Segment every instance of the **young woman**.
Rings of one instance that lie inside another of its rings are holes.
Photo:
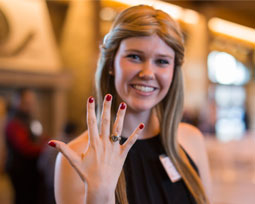
[[[97,98],[90,97],[87,102],[87,120],[88,130],[67,145],[59,141],[53,140],[48,144],[55,147],[62,153],[57,158],[55,174],[55,194],[57,203],[63,204],[100,203],[128,203],[132,204],[169,203],[173,204],[200,203],[209,203],[210,191],[210,177],[205,147],[202,134],[194,127],[180,122],[182,115],[183,102],[182,65],[184,54],[184,49],[182,33],[174,20],[161,10],[157,10],[149,6],[142,5],[129,8],[122,12],[115,21],[112,28],[105,38],[102,46],[96,74],[96,86]],[[97,117],[95,112],[97,106]]]

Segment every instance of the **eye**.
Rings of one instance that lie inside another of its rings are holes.
[[[131,54],[127,55],[127,58],[131,59],[133,61],[138,62],[142,61],[142,60],[140,56],[136,54]]]
[[[156,64],[163,66],[165,65],[169,65],[170,64],[169,60],[163,59],[157,59],[156,62]]]

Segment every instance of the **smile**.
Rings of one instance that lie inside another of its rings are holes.
[[[145,92],[151,92],[155,90],[156,88],[151,87],[147,86],[139,85],[132,85],[132,87],[140,91]]]

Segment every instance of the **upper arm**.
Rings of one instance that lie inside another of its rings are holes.
[[[187,153],[188,153],[195,163],[197,165],[202,183],[209,199],[210,201],[212,197],[212,191],[211,178],[209,165],[206,147],[204,137],[200,131],[196,128],[190,125],[185,124],[184,126],[183,124],[182,130],[179,132],[181,136],[178,138],[180,143],[184,148]]]
[[[209,198],[209,200],[212,200],[212,187],[210,170],[209,165],[207,152],[204,138],[202,134],[201,133],[199,134],[198,135],[196,149],[197,151],[195,156],[195,160],[197,163],[199,169],[201,180],[205,188],[205,190]]]
[[[63,204],[80,204],[85,202],[85,186],[81,179],[77,173],[69,163],[67,159],[60,153],[59,153],[56,160],[55,171],[55,179],[54,183],[55,195],[56,203]],[[83,149],[84,144],[76,144],[68,146],[78,153]]]

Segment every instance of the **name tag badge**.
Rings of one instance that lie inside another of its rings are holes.
[[[181,175],[180,175],[175,167],[171,161],[169,157],[164,154],[163,154],[159,156],[159,158],[168,176],[172,182],[175,182],[181,179]]]

